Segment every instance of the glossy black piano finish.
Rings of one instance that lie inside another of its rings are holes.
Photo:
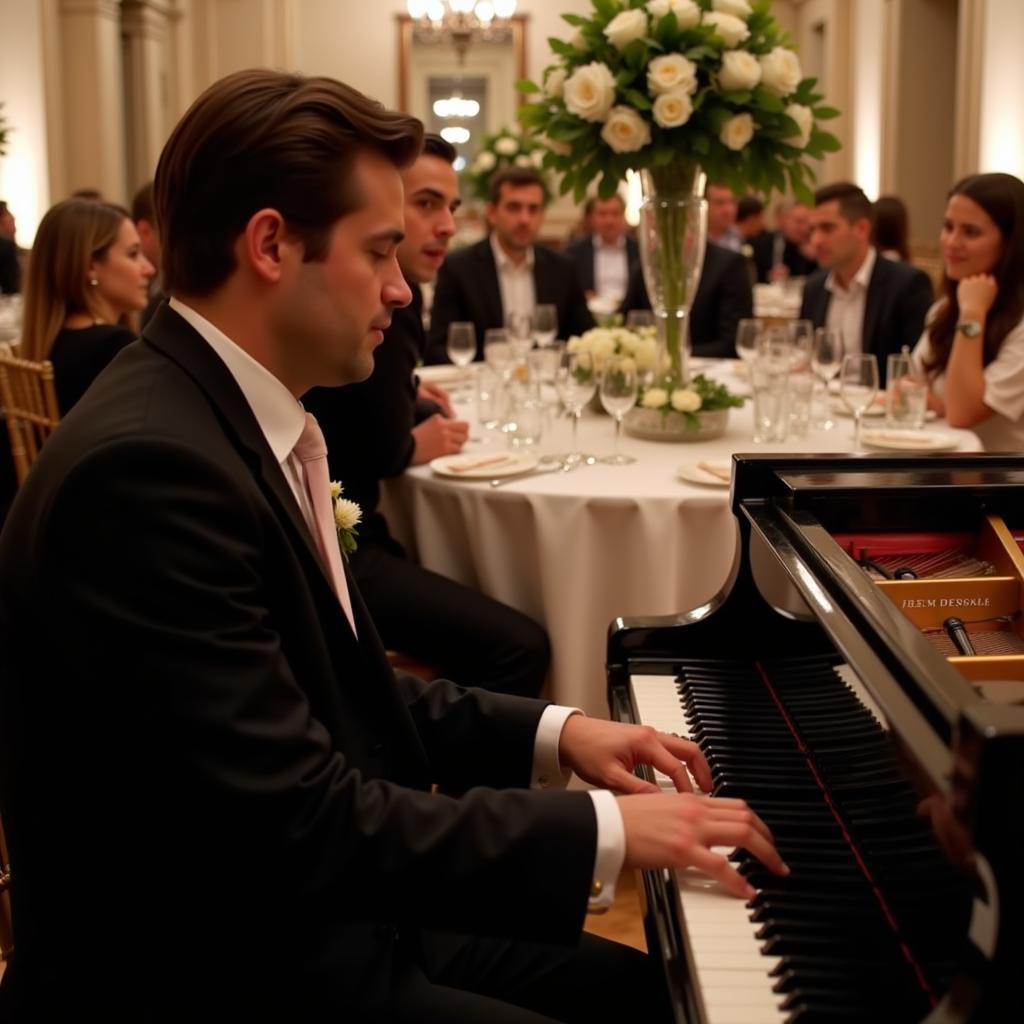
[[[839,1014],[835,994],[871,983],[893,986],[893,997],[874,1004],[871,1020],[914,1021],[1023,1021],[1024,924],[1024,707],[986,703],[833,541],[831,533],[876,530],[970,530],[987,513],[1019,518],[1024,507],[1024,459],[1008,456],[790,457],[735,456],[731,503],[740,527],[740,544],[730,583],[705,606],[673,617],[613,622],[608,647],[609,696],[614,716],[637,721],[628,679],[639,672],[679,677],[684,711],[714,756],[715,788],[746,797],[765,817],[808,885],[778,900],[780,883],[747,867],[764,887],[765,938],[800,968],[779,983],[797,985],[803,994],[786,1006],[793,1020],[859,1019],[852,1004]],[[889,734],[881,739],[861,724],[839,726],[839,763],[828,748],[797,757],[834,780],[835,826],[851,831],[856,871],[850,871],[849,854],[833,847],[828,822],[802,832],[793,801],[823,801],[817,783],[791,780],[789,754],[765,748],[767,736],[788,731],[757,717],[753,726],[734,710],[742,688],[767,681],[775,703],[795,702],[785,721],[805,718],[796,734],[830,732],[829,712],[815,702],[823,666],[841,661],[851,666],[887,719]],[[663,956],[679,1022],[701,1021],[670,874],[654,871],[645,877],[648,941]],[[896,944],[896,955],[881,969],[877,958],[858,955],[854,939],[844,961],[842,933],[815,943],[822,905],[850,915],[850,929]],[[867,878],[886,877],[884,891],[868,915],[857,893]],[[884,830],[872,825],[890,804],[902,813],[889,846]],[[936,852],[969,846],[971,861],[952,870]],[[942,840],[938,843],[914,812],[925,795]],[[900,925],[885,940],[876,932],[878,906]],[[844,885],[830,886],[824,860]],[[975,921],[967,925],[973,895]]]

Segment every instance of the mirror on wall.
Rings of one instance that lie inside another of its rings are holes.
[[[399,51],[399,104],[402,109],[421,119],[429,131],[440,133],[456,146],[462,162],[471,160],[479,148],[481,136],[515,124],[521,99],[515,87],[517,80],[527,77],[525,40],[526,18],[520,15],[510,18],[502,31],[473,36],[466,40],[456,40],[449,35],[422,29],[419,23],[405,14],[398,17]]]

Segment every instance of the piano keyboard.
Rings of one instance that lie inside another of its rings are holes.
[[[958,935],[964,935],[969,906],[968,887],[940,859],[930,834],[912,813],[916,796],[894,767],[883,728],[884,717],[849,668],[826,658],[807,658],[769,666],[711,661],[684,663],[678,679],[664,675],[632,675],[630,685],[638,722],[697,741],[710,762],[717,793],[745,798],[768,824],[792,873],[788,880],[772,877],[741,850],[725,850],[759,892],[749,905],[726,893],[719,884],[692,869],[674,872],[686,952],[705,1024],[754,1024],[789,1021],[919,1021],[949,983]],[[928,892],[955,891],[961,887],[963,916],[952,922],[929,910]],[[865,832],[851,842],[846,828],[859,823]],[[658,785],[671,790],[671,780],[656,772]]]

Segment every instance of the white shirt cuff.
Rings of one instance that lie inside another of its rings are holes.
[[[546,707],[539,721],[536,734],[530,788],[563,788],[568,784],[571,774],[570,770],[562,768],[558,756],[558,750],[561,733],[568,718],[576,714],[583,714],[579,709],[552,704]]]
[[[622,868],[625,856],[625,833],[621,813],[614,794],[606,790],[595,790],[588,793],[592,800],[597,821],[597,842],[593,875],[588,910],[600,912],[608,909],[614,901],[616,882]]]

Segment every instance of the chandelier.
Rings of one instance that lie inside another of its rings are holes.
[[[407,10],[414,23],[414,36],[418,42],[430,44],[448,44],[454,47],[460,66],[468,49],[474,41],[502,43],[510,37],[510,21],[516,10],[516,0],[407,0]]]

